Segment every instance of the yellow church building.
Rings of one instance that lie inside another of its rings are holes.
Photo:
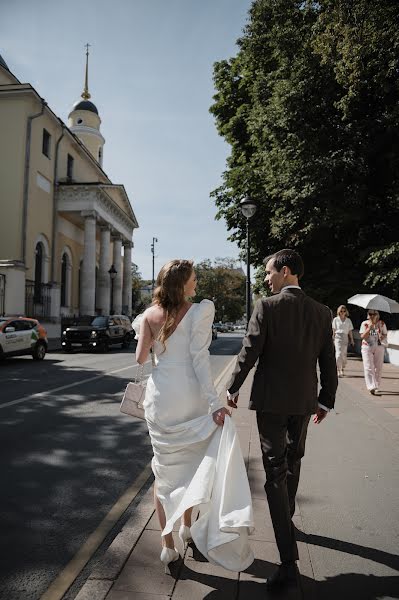
[[[138,224],[123,184],[113,184],[103,169],[103,149],[105,141],[100,131],[101,120],[96,106],[90,99],[88,87],[88,50],[87,46],[85,83],[82,97],[74,105],[68,117],[68,126],[52,111],[45,101],[29,83],[21,83],[8,67],[4,59],[0,56],[0,315],[23,315],[56,322],[64,315],[84,315],[109,314],[111,305],[115,313],[131,315],[131,261],[133,232]]]

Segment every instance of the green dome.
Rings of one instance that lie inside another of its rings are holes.
[[[94,104],[91,101],[87,100],[79,100],[73,105],[73,109],[71,110],[84,110],[92,112],[98,115],[98,110]]]

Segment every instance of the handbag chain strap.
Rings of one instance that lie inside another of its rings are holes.
[[[144,378],[144,364],[139,364],[138,367],[135,379],[135,382],[139,384],[140,382],[141,384]]]
[[[142,364],[138,364],[137,373],[136,372],[135,382],[138,383],[142,383],[144,379],[145,364],[144,363]],[[152,367],[155,367],[156,365],[154,353],[151,349],[150,355],[151,353],[151,359]]]

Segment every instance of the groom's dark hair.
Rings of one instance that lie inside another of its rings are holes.
[[[295,251],[291,249],[283,249],[265,258],[263,262],[265,266],[272,258],[274,267],[279,273],[284,266],[289,267],[292,275],[296,275],[299,279],[303,276],[304,272],[304,264],[302,259],[300,255]]]

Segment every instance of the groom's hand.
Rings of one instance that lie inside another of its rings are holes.
[[[227,402],[228,406],[233,408],[237,408],[237,406],[239,395],[238,393],[234,394],[230,394],[229,391],[226,392],[227,396]]]
[[[314,416],[313,415],[313,420],[315,424],[319,424],[320,423],[324,420],[328,413],[329,412],[325,410],[320,407],[318,407],[318,408]]]

